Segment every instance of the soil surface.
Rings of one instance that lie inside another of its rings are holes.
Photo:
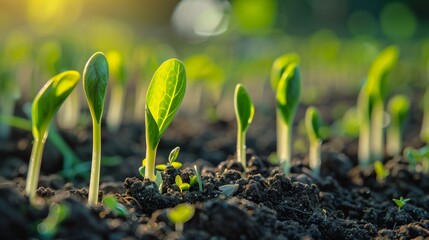
[[[36,204],[32,207],[27,197],[23,194],[32,139],[31,133],[14,128],[9,141],[2,141],[0,145],[0,223],[1,239],[271,239],[429,239],[429,175],[419,172],[409,172],[407,163],[401,156],[387,157],[384,163],[390,174],[383,180],[377,179],[373,168],[365,169],[358,168],[356,157],[357,141],[343,138],[332,138],[323,144],[321,176],[313,177],[307,166],[306,153],[296,154],[290,175],[285,176],[277,164],[271,163],[266,156],[275,151],[275,127],[272,123],[273,116],[256,119],[249,131],[247,157],[248,167],[245,171],[235,158],[235,121],[222,121],[206,124],[178,115],[161,140],[157,159],[158,163],[166,162],[169,151],[178,146],[182,147],[177,161],[185,163],[179,170],[169,166],[162,173],[163,184],[159,188],[155,183],[143,178],[138,170],[144,157],[144,125],[125,123],[117,134],[103,130],[103,164],[101,173],[100,200],[106,195],[113,195],[129,212],[125,215],[100,203],[97,207],[90,208],[86,205],[89,180],[89,161],[91,157],[91,127],[81,126],[72,131],[60,130],[60,134],[76,155],[66,174],[64,170],[64,156],[53,143],[48,140],[44,154]],[[169,211],[180,203],[189,203],[195,210],[193,217],[185,223],[183,231],[178,231],[176,226],[168,217]],[[174,183],[178,174],[187,184],[195,173],[194,164],[200,169],[203,191],[199,190],[198,184],[192,184],[188,190],[182,190]],[[412,199],[399,210],[392,199],[402,197]],[[68,210],[62,218],[55,215],[58,206]],[[235,191],[228,193],[221,190],[226,186],[235,187]],[[413,145],[422,145],[416,140]],[[47,224],[52,227],[46,230]]]

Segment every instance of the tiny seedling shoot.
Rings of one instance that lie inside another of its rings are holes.
[[[396,204],[398,208],[398,213],[404,205],[411,200],[410,198],[406,198],[406,199],[401,196],[400,199],[392,199],[392,201]]]
[[[164,171],[167,167],[167,166],[171,166],[176,169],[178,169],[182,167],[182,163],[178,162],[177,159],[180,151],[180,147],[175,147],[170,153],[168,159],[168,163],[166,164],[160,164],[156,165],[156,169],[160,171]]]
[[[372,63],[368,74],[368,78],[366,82],[359,93],[358,102],[360,125],[360,130],[358,156],[360,165],[365,168],[375,161],[382,160],[384,151],[383,135],[384,107],[384,103],[388,90],[387,76],[396,63],[399,53],[397,46],[390,46],[383,50]]]
[[[98,201],[99,184],[101,160],[101,119],[103,114],[105,98],[109,75],[108,65],[107,60],[103,53],[98,52],[91,56],[91,57],[86,64],[83,74],[83,85],[92,119],[93,129],[93,145],[92,162],[90,184],[89,188],[88,203],[91,206],[95,206]]]
[[[280,141],[281,145],[279,145],[280,149],[277,150],[279,159],[284,173],[288,174],[291,163],[292,157],[292,137],[293,123],[297,108],[300,100],[301,84],[299,69],[296,63],[291,63],[284,72],[278,84],[276,95],[276,100],[278,111],[281,117],[280,125],[281,125],[280,129],[283,129],[281,133],[280,132],[282,140]]]
[[[236,116],[237,124],[237,160],[242,164],[244,171],[247,167],[246,160],[246,133],[251,122],[252,122],[254,114],[254,107],[251,99],[245,87],[241,84],[237,84],[235,89],[234,96],[234,107]]]
[[[386,150],[388,155],[393,156],[400,153],[402,149],[402,133],[409,115],[410,108],[410,104],[409,100],[406,96],[402,95],[397,95],[392,97],[389,102],[387,108],[390,115],[390,124],[387,129],[386,144]]]
[[[309,165],[313,172],[314,176],[320,176],[321,156],[321,148],[322,138],[320,132],[322,121],[319,111],[314,107],[311,106],[307,109],[305,117],[305,124],[307,133],[309,140]]]
[[[32,105],[32,130],[34,141],[29,166],[25,192],[33,203],[34,200],[39,177],[44,145],[48,135],[48,129],[52,119],[62,104],[73,90],[79,81],[80,75],[77,71],[66,71],[55,76],[46,83],[36,96]]]
[[[179,108],[184,97],[186,86],[186,76],[184,64],[176,59],[169,59],[162,64],[155,73],[148,88],[146,96],[145,135],[146,133],[146,156],[145,177],[153,181],[155,180],[155,165],[156,153],[159,142],[162,135],[168,127]]]
[[[182,232],[184,228],[184,223],[188,222],[193,216],[195,212],[195,208],[192,206],[188,204],[182,203],[173,208],[168,210],[167,217],[168,215],[169,220],[175,224],[175,230],[179,232]]]

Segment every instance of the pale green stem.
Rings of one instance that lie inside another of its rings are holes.
[[[371,119],[371,136],[370,143],[371,161],[373,162],[379,160],[377,161],[382,161],[384,156],[384,150],[383,135],[384,131],[383,127],[384,113],[384,105],[382,101],[377,101],[374,106],[372,110]]]
[[[43,151],[45,143],[46,138],[45,136],[42,140],[38,139],[34,139],[33,147],[32,149],[29,166],[28,170],[28,174],[26,182],[25,192],[28,196],[31,202],[33,203],[35,199],[37,186],[38,186],[38,182],[39,178],[42,159]]]
[[[91,173],[89,190],[88,201],[88,205],[91,206],[96,206],[98,202],[99,183],[100,179],[101,154],[101,124],[96,121],[97,120],[93,118],[93,147],[92,160]]]
[[[400,127],[396,124],[393,123],[387,130],[386,145],[386,150],[388,155],[393,156],[400,153],[402,148],[402,139]]]
[[[285,141],[284,125],[282,118],[281,118],[279,110],[277,110],[276,113],[276,123],[277,131],[276,129],[277,145],[277,157],[280,162],[282,158],[285,158],[285,154],[284,151],[281,150],[285,148],[283,146],[285,145],[284,141]]]
[[[370,149],[370,130],[368,121],[362,121],[360,125],[359,137],[358,152],[359,165],[364,169],[370,166],[371,162]]]
[[[278,137],[278,156],[280,163],[281,168],[282,166],[284,174],[289,174],[290,170],[292,153],[292,127],[288,125],[279,117],[278,116],[277,120],[279,124],[278,127],[278,135],[280,134],[281,135],[276,137]],[[291,121],[288,122],[291,123]]]
[[[150,143],[146,143],[146,147],[147,145],[148,147],[146,151],[146,159],[145,174],[145,178],[147,178],[152,181],[155,181],[155,164],[157,147],[154,148],[156,149],[150,149],[149,144]],[[146,139],[148,139],[147,136]]]
[[[175,226],[175,230],[178,232],[183,232],[184,227],[184,223],[176,223]]]
[[[122,120],[123,112],[124,90],[123,86],[117,85],[112,89],[112,93],[111,98],[109,102],[109,107],[106,119],[107,121],[108,128],[110,132],[117,132],[121,124]]]
[[[244,170],[248,169],[247,168],[246,159],[246,141],[245,137],[246,131],[241,132],[239,129],[240,129],[240,126],[238,126],[237,135],[237,159],[242,165]]]
[[[321,159],[321,141],[317,139],[317,140],[310,142],[309,151],[309,165],[315,177],[320,175]]]

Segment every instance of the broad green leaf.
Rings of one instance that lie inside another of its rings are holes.
[[[253,119],[254,113],[254,107],[251,99],[247,91],[243,85],[241,84],[237,84],[235,89],[234,98],[234,106],[238,124],[241,132],[245,132],[248,128]]]
[[[173,149],[170,153],[168,159],[169,163],[172,163],[176,161],[180,151],[180,147],[177,147]]]
[[[73,90],[79,81],[80,75],[77,71],[66,71],[59,74],[50,79],[43,87],[36,96],[33,102],[32,109],[32,115],[33,135],[35,139],[39,139],[43,138],[47,130],[52,119],[61,106],[62,104]]]
[[[195,212],[195,208],[188,204],[183,203],[178,205],[174,208],[169,210],[168,213],[168,217],[170,220],[172,222],[176,224],[181,224],[185,223],[190,220],[193,216]]]
[[[284,72],[290,64],[294,63],[299,64],[300,62],[300,58],[297,54],[293,53],[289,53],[291,54],[286,54],[277,58],[273,63],[270,78],[270,80],[273,91],[276,92],[277,90],[278,84]]]
[[[311,106],[307,108],[307,109],[305,117],[305,124],[307,133],[310,139],[310,141],[317,141],[321,140],[321,136],[320,131],[322,124],[322,120],[319,112],[315,107]]]
[[[283,74],[279,82],[276,94],[277,107],[280,111],[283,120],[286,124],[290,124],[291,120],[295,114],[300,101],[301,83],[299,69],[296,63],[291,63],[287,68]]]
[[[86,64],[83,74],[83,83],[84,89],[88,103],[91,113],[98,123],[100,123],[102,116],[104,107],[105,99],[107,89],[109,74],[109,70],[107,60],[103,53],[98,52],[92,55]]]
[[[149,108],[147,106],[145,110],[146,111],[146,115],[145,119],[146,123],[145,125],[147,134],[146,135],[146,140],[148,144],[148,146],[152,149],[156,149],[160,139],[160,134],[158,128],[158,126]]]
[[[179,108],[184,96],[186,87],[186,75],[184,66],[178,59],[169,59],[160,66],[155,73],[149,86],[146,96],[146,103],[158,127],[160,137],[169,125]]]
[[[398,57],[399,53],[399,49],[395,46],[389,46],[382,51],[372,63],[369,71],[368,78],[367,90],[373,97],[378,98],[384,99],[387,92],[387,88],[389,84],[387,82],[387,75],[396,64]]]

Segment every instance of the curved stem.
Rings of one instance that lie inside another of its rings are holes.
[[[309,165],[312,171],[315,176],[320,176],[321,158],[321,142],[320,140],[316,140],[316,141],[311,142],[309,148]]]
[[[91,174],[88,199],[88,204],[89,206],[93,206],[97,205],[98,201],[99,183],[100,177],[101,155],[101,124],[99,123],[93,118],[93,150],[92,159]]]
[[[35,139],[34,141],[28,170],[28,174],[26,182],[25,193],[29,196],[30,202],[34,202],[35,198],[36,191],[38,183],[42,158],[45,141],[46,138],[41,139],[43,140]]]

